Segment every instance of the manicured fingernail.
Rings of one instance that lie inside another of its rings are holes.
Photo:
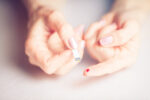
[[[81,48],[84,48],[85,46],[85,41],[82,41],[81,44]]]
[[[113,39],[112,36],[108,36],[110,37],[106,37],[99,40],[101,41],[99,41],[101,45],[107,45],[111,43],[112,43]]]
[[[78,45],[74,38],[73,37],[69,39],[69,45],[70,45],[72,49],[76,49],[78,46]]]
[[[90,70],[91,69],[86,69],[86,72],[89,72]]]

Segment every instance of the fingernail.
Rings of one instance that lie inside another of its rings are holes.
[[[78,46],[78,45],[74,38],[73,37],[69,39],[69,45],[70,45],[72,49],[76,49]]]
[[[84,48],[85,46],[85,41],[82,41],[81,44],[81,48]]]
[[[86,72],[89,72],[90,70],[91,69],[86,69]]]
[[[103,38],[100,40],[100,44],[103,45],[107,45],[111,43],[112,43],[113,39],[112,36],[107,37]]]

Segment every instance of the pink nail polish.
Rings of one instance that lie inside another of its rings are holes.
[[[113,40],[112,36],[108,36],[110,37],[107,37],[100,39],[100,44],[103,45],[107,45],[111,43],[112,43]]]
[[[72,49],[77,49],[78,45],[74,38],[73,37],[69,39],[69,45],[70,45]]]
[[[89,72],[90,70],[91,69],[86,69],[86,72]]]

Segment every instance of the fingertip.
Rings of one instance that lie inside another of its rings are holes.
[[[90,70],[89,68],[84,71],[88,72],[90,71]]]
[[[88,74],[90,71],[90,69],[88,68],[84,70],[83,74],[84,76],[88,76]]]

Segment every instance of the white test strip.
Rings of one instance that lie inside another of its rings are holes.
[[[72,50],[75,61],[80,61],[80,58],[79,53],[77,49],[74,49]]]

